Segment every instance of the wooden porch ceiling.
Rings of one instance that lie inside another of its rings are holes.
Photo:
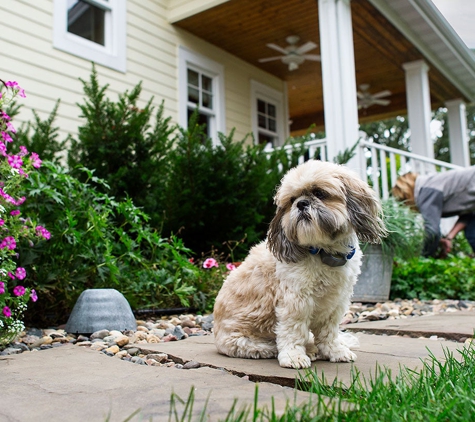
[[[324,123],[321,66],[319,62],[305,61],[297,70],[289,71],[288,66],[280,61],[259,63],[258,59],[280,55],[277,51],[271,49],[265,45],[271,42],[283,47],[287,45],[285,39],[290,35],[296,35],[300,37],[299,45],[312,40],[318,47],[308,53],[320,55],[320,41],[318,25],[318,0],[231,0],[218,6],[175,23],[175,25],[286,81],[288,88],[289,110],[291,125],[291,134],[296,135],[305,132],[312,124],[316,124],[316,130],[322,130]],[[392,94],[387,98],[392,102],[387,106],[374,105],[360,111],[360,122],[373,121],[407,113],[405,87],[405,75],[401,64],[424,58],[422,54],[367,0],[351,0],[356,73],[356,85],[369,84],[369,92],[374,93],[389,89]],[[435,67],[428,63],[430,67],[429,76],[431,92],[431,100],[433,108],[443,105],[444,101],[456,98],[464,98],[463,94],[444,77]]]

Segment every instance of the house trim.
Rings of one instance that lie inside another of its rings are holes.
[[[385,0],[369,0],[413,45],[417,47],[428,60],[444,74],[451,82],[455,86],[472,101],[475,101],[475,88],[471,82],[475,76],[474,55],[448,23],[432,2],[425,0],[399,0],[395,2],[389,2]],[[433,42],[434,38],[439,42]],[[432,40],[430,42],[424,40]]]
[[[225,110],[224,66],[200,54],[194,52],[182,46],[179,46],[178,57],[178,86],[179,108],[179,124],[184,128],[188,128],[188,101],[187,78],[187,69],[190,67],[204,73],[208,76],[212,78],[213,90],[213,96],[215,104],[213,108],[215,118],[211,120],[212,125],[209,129],[210,136],[215,146],[219,141],[218,132],[225,133],[226,129]]]
[[[87,2],[106,11],[105,20],[105,45],[103,46],[71,33],[67,29],[67,17],[68,9],[66,0],[54,0],[53,29],[53,47],[57,49],[81,58],[88,60],[124,73],[126,72],[126,51],[127,31],[126,24],[127,20],[126,15],[126,0],[91,0]]]

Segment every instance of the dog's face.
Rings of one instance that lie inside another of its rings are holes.
[[[279,261],[296,262],[308,255],[308,246],[331,247],[346,240],[354,234],[362,241],[376,243],[385,235],[385,227],[380,217],[381,206],[372,189],[354,172],[343,166],[314,160],[310,160],[290,170],[284,177],[274,199],[277,206],[276,214],[270,225],[268,236],[268,246]]]

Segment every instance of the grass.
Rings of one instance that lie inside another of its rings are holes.
[[[378,367],[375,375],[369,378],[358,372],[353,372],[349,386],[335,382],[329,385],[311,369],[299,374],[296,387],[314,394],[309,402],[299,406],[287,402],[284,414],[278,414],[273,403],[270,408],[259,408],[258,398],[259,384],[255,389],[254,404],[245,408],[239,408],[236,400],[223,422],[323,422],[338,421],[377,422],[422,421],[426,422],[445,421],[463,422],[474,420],[475,410],[475,347],[471,345],[462,348],[456,354],[444,349],[444,358],[439,360],[429,351],[429,358],[423,362],[422,370],[414,371],[404,367],[395,375],[388,369]],[[194,398],[194,387],[185,401],[172,393],[168,422],[208,422],[207,401],[201,413],[193,412]]]

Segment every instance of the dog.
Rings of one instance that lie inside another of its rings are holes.
[[[358,241],[377,243],[386,235],[380,202],[371,188],[354,172],[344,166],[315,160],[310,160],[288,171],[283,178],[274,198],[277,207],[275,216],[270,224],[266,239],[252,248],[243,263],[226,278],[216,298],[214,309],[214,328],[215,344],[219,353],[232,357],[245,358],[277,358],[280,366],[291,368],[307,368],[317,359],[339,362],[354,361],[357,357],[339,329],[339,324],[350,303],[350,299],[360,270],[362,254]]]

